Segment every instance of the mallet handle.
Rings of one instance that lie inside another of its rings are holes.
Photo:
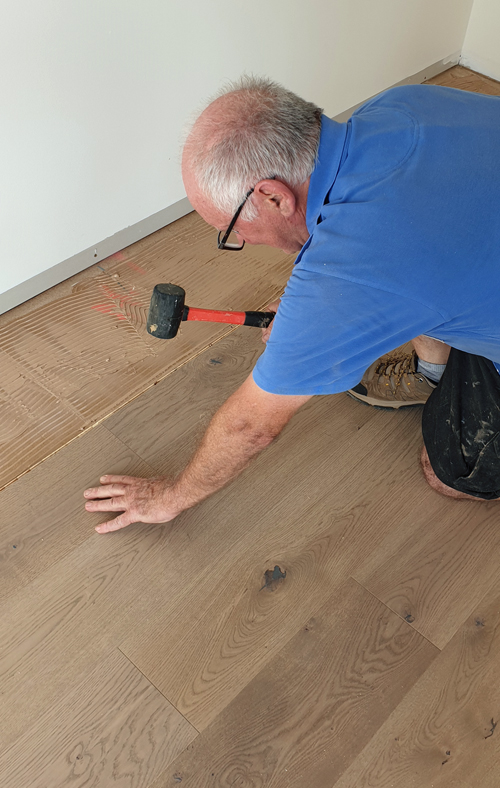
[[[213,310],[184,306],[182,321],[194,321],[215,322],[266,328],[271,323],[275,316],[275,312],[261,312],[251,311],[241,312]]]

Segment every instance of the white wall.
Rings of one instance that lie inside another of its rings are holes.
[[[332,116],[461,49],[473,0],[251,0],[184,0],[17,0],[3,6],[0,36],[0,143],[2,154],[0,161],[0,294],[185,197],[179,168],[179,147],[183,123],[222,82],[245,71],[268,75],[323,106]]]
[[[461,64],[500,81],[500,0],[474,0],[469,25],[467,30],[462,53]]]

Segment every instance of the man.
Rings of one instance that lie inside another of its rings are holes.
[[[374,406],[397,407],[424,403],[422,463],[426,479],[437,491],[455,498],[490,501],[500,495],[500,99],[434,86],[409,86],[389,90],[359,108],[346,125],[326,119],[319,108],[267,80],[245,78],[210,104],[195,123],[183,151],[183,178],[190,202],[205,220],[219,230],[219,248],[238,249],[245,243],[267,244],[299,255],[272,325],[265,335],[267,346],[251,375],[215,414],[193,459],[177,480],[102,476],[101,487],[85,491],[88,511],[123,512],[95,529],[104,534],[136,522],[167,522],[225,485],[277,436],[298,409],[314,395],[350,390],[351,395]],[[414,352],[407,356],[380,358],[393,348],[412,339]]]

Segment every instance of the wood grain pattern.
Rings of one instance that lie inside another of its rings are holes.
[[[230,335],[164,380],[106,420],[105,425],[108,429],[158,470],[166,474],[175,474],[186,465],[214,412],[247,378],[264,348],[260,331],[249,328],[239,328]]]
[[[360,418],[371,424],[376,412],[344,397],[317,399],[294,420],[280,441],[234,485],[178,519],[174,525],[165,527],[134,526],[106,537],[93,535],[34,579],[25,589],[13,594],[0,610],[0,672],[5,702],[13,707],[8,717],[0,720],[0,735],[5,745],[21,733],[29,719],[58,696],[73,674],[92,669],[100,653],[125,641],[132,631],[140,633],[158,611],[172,611],[190,597],[189,592],[208,568],[215,567],[205,591],[207,597],[219,582],[221,576],[257,538],[251,527],[258,522],[261,538],[276,539],[269,525],[275,519],[281,523],[281,540],[292,539],[286,524],[314,507],[314,497],[326,488],[322,468],[328,479],[351,475],[342,455],[354,438],[361,440]],[[388,424],[410,424],[414,413],[398,419],[396,414],[380,414]],[[300,463],[286,462],[303,443],[304,430],[309,438]],[[48,502],[37,526],[43,531],[52,520],[52,510]],[[417,469],[410,455],[407,465],[411,477]],[[331,455],[332,433],[336,433],[335,454]],[[282,474],[281,488],[276,489],[276,472]],[[229,684],[230,698],[241,684]],[[380,444],[376,429],[371,439],[374,446]],[[53,485],[52,494],[57,501],[58,487]],[[355,521],[355,514],[347,513],[348,522]],[[81,495],[80,480],[74,481]],[[302,531],[304,525],[299,521],[296,526]],[[315,529],[319,520],[310,520]],[[333,424],[324,426],[329,416]],[[413,433],[418,441],[417,424]],[[276,515],[269,513],[276,506]]]
[[[469,788],[498,786],[500,779],[498,760],[500,752],[500,734],[497,724],[500,720],[500,587],[498,576],[494,584],[473,613],[438,657],[416,683],[398,707],[339,781],[330,783],[337,788],[384,788],[393,785],[403,785],[408,788]]]
[[[158,471],[168,475],[177,473],[188,461],[215,411],[249,375],[263,348],[259,332],[239,327],[234,333],[203,354],[108,419],[104,426]],[[309,462],[332,446],[332,439],[341,443],[354,434],[374,417],[375,412],[367,407],[362,407],[342,394],[332,397],[317,398],[301,410],[272,447],[256,461],[268,467],[268,457],[272,455],[272,466],[287,460],[281,444],[286,443],[285,451],[300,453],[299,476],[307,471]],[[264,473],[261,483],[267,484],[268,474]],[[303,441],[304,433],[311,437],[311,442]]]
[[[364,557],[367,543],[383,536],[386,525],[369,516],[370,507],[384,506],[386,494],[378,475],[372,473],[360,492],[358,477],[349,472],[335,472],[335,460],[327,456],[300,479],[291,477],[291,492],[272,507],[257,514],[252,526],[232,538],[203,573],[186,580],[183,598],[172,597],[119,646],[130,658],[199,730],[204,729],[214,718],[283,645],[313,611]],[[384,464],[384,475],[399,475],[398,483],[404,485],[416,476],[419,482],[413,492],[415,503],[426,487],[415,462],[420,438],[415,427],[412,452],[401,439],[415,420],[415,413],[407,413],[395,423],[386,444],[380,447],[379,428],[369,424],[357,433],[349,448],[350,456],[359,455],[363,448],[368,454],[360,464],[371,467],[387,456],[390,460]],[[271,594],[265,592],[265,573],[277,567],[288,574]],[[230,505],[242,492],[240,485],[224,500],[224,510],[237,516],[241,509]],[[259,496],[250,489],[243,499],[251,497],[252,515],[259,504]],[[332,470],[335,483],[324,485]],[[360,467],[360,475],[368,469]]]
[[[396,532],[391,532],[374,551],[362,566],[352,573],[360,583],[436,645],[443,648],[478,603],[495,578],[500,561],[499,503],[495,501],[481,503],[447,500],[435,494],[432,508],[403,514]]]
[[[0,715],[0,751],[15,740],[38,716],[55,702],[78,679],[95,668],[102,656],[116,646],[119,639],[134,626],[135,617],[145,617],[152,603],[150,595],[143,593],[146,586],[153,595],[157,590],[149,574],[148,558],[153,554],[165,532],[158,529],[125,531],[121,538],[107,544],[95,534],[24,588],[9,597],[0,608],[0,684],[2,688],[2,701],[9,714]]]
[[[235,504],[222,515],[214,498],[184,516],[172,527],[133,526],[123,531],[103,538],[95,534],[39,576],[24,589],[12,595],[0,610],[0,672],[5,702],[13,705],[9,716],[0,720],[0,734],[4,743],[19,733],[35,710],[43,707],[59,694],[72,674],[92,667],[101,650],[118,644],[132,631],[146,624],[155,611],[179,602],[188,592],[193,580],[208,566],[222,557],[228,564],[237,560],[238,550],[226,552],[243,534],[249,534],[248,522],[243,516],[248,501],[239,499],[235,488],[232,493]],[[265,495],[260,505],[265,512]],[[219,572],[225,571],[221,561]]]
[[[65,788],[88,788],[100,786],[121,786],[129,788],[144,788],[199,734],[119,651],[113,651],[76,687],[65,696],[58,699],[16,743],[0,755],[0,771],[3,788]]]
[[[395,706],[439,652],[434,647],[354,582],[350,580],[316,612],[279,654],[240,694],[199,738],[152,784],[151,788],[169,788],[179,782],[187,788],[204,788],[210,786],[271,786],[275,788],[289,788],[307,785],[326,788],[343,772]]]
[[[100,468],[105,467],[112,473],[149,476],[153,475],[153,470],[131,450],[101,426],[82,437],[79,442],[69,445],[63,453],[57,453],[12,485],[0,492],[0,506],[2,513],[0,521],[0,601],[16,592],[93,535],[93,526],[107,518],[100,513],[88,514],[83,507],[83,490],[98,483]]]

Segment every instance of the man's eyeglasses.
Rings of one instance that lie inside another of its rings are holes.
[[[245,242],[233,229],[236,222],[247,200],[253,192],[254,188],[249,190],[240,206],[238,208],[225,232],[221,231],[218,234],[218,249],[233,251],[240,251],[244,246]]]

